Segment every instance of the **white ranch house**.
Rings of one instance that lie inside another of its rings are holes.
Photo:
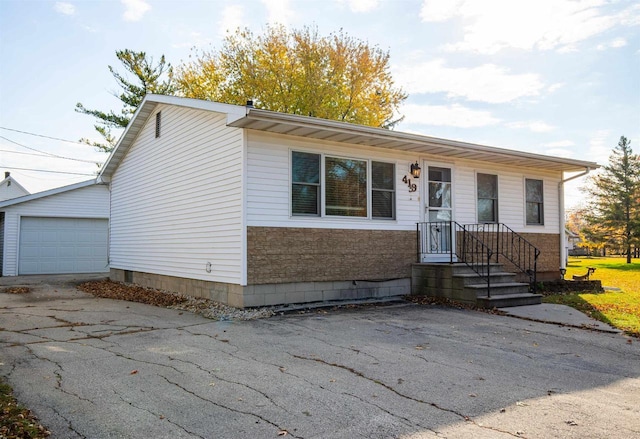
[[[415,263],[455,263],[461,260],[461,242],[484,235],[500,240],[517,238],[538,248],[540,255],[536,260],[537,278],[556,277],[564,258],[563,183],[566,173],[584,173],[599,166],[592,162],[553,157],[253,108],[178,97],[147,95],[97,178],[110,184],[111,205],[109,259],[112,279],[196,295],[241,307],[408,294],[417,288],[421,281]],[[412,175],[412,166],[421,168],[419,177]]]

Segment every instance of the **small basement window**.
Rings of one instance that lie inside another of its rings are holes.
[[[157,112],[159,113],[156,113],[155,130],[155,137],[158,138],[160,137],[161,131],[161,112]]]

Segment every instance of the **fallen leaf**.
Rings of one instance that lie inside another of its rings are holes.
[[[632,344],[632,340],[631,339],[627,339],[627,343],[630,344]]]
[[[500,413],[505,413],[506,411],[506,409],[505,408],[501,408],[500,411]]]
[[[278,432],[278,436],[285,436],[289,433],[286,430],[282,430]]]
[[[336,379],[330,379],[329,381],[332,383],[336,382]]]
[[[161,416],[160,414],[159,419],[164,419],[165,418],[162,414]]]
[[[279,367],[279,370],[284,373],[286,370],[286,368],[284,367]]]
[[[533,345],[534,347],[538,347],[539,346],[538,343],[534,342]]]
[[[518,401],[517,403],[516,401],[516,405],[519,406],[524,407],[529,405],[523,402]]]
[[[132,370],[130,373],[130,375],[134,375],[138,373],[138,370]]]
[[[209,385],[210,386],[212,387],[215,386],[215,382],[210,382]]]
[[[571,426],[578,426],[578,425],[575,421],[571,420],[567,420],[566,422],[565,420],[565,423]]]
[[[424,350],[424,347],[422,346],[416,346],[415,349],[418,350]]]
[[[469,394],[469,397],[477,397],[477,394],[473,393]]]

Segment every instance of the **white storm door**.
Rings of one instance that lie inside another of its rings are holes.
[[[454,247],[455,232],[452,228],[453,213],[452,190],[452,168],[444,166],[433,166],[425,163],[426,175],[425,218],[426,226],[425,230],[426,234],[423,240],[425,247],[424,260],[430,262],[449,261],[451,257],[451,251]]]

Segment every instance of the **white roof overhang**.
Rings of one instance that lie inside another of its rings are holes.
[[[599,168],[598,164],[594,162],[549,156],[432,137],[365,126],[304,116],[279,113],[260,109],[249,108],[246,115],[230,121],[229,126],[268,132],[336,142],[390,149],[422,155],[435,155],[455,159],[479,160],[505,166],[528,167],[567,172],[575,172]]]

